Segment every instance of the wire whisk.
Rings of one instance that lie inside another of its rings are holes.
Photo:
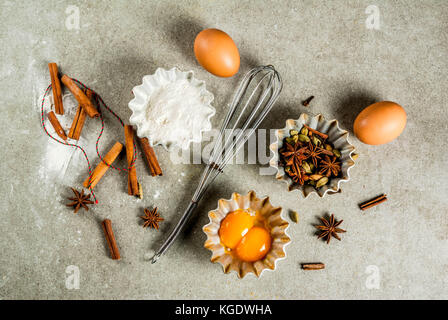
[[[220,131],[213,148],[208,163],[201,176],[198,186],[188,207],[175,227],[166,240],[154,256],[151,262],[154,263],[170,248],[194,211],[207,190],[219,174],[222,173],[226,165],[245,144],[261,123],[272,108],[282,89],[282,81],[279,74],[272,65],[256,67],[252,69],[245,75],[236,92],[227,114],[222,124]]]

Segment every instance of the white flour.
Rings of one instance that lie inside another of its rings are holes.
[[[76,180],[77,177],[66,177],[65,175],[69,165],[76,167],[86,166],[86,161],[81,151],[74,147],[61,144],[48,137],[48,141],[45,147],[39,170],[39,175],[41,179],[47,182],[59,182],[70,183]],[[78,106],[77,102],[71,94],[68,93],[63,95],[64,116],[56,115],[66,134],[68,134]],[[53,97],[51,92],[47,97],[44,104],[45,123],[48,133],[54,137],[60,139],[45,115],[52,110]],[[82,136],[79,141],[68,139],[67,142],[84,147],[88,145],[88,140]],[[88,150],[88,156],[95,154],[93,150]],[[41,111],[39,102],[39,115]],[[42,101],[42,95],[38,101]]]
[[[209,97],[202,95],[199,88],[190,84],[185,78],[174,82],[169,82],[160,87],[155,89],[152,93],[146,107],[146,123],[145,128],[154,142],[159,142],[168,146],[172,144],[187,147],[194,134],[200,132],[201,128],[207,128],[208,118],[211,111],[206,105],[209,101]]]
[[[63,145],[49,138],[48,139],[48,143],[46,144],[39,172],[40,177],[45,180],[58,181],[62,181],[75,151],[74,147]],[[61,125],[67,134],[70,128],[72,120],[76,111],[77,104],[69,94],[63,95],[64,115],[57,117]],[[53,99],[51,92],[47,97],[44,105],[45,123],[48,133],[60,140],[51,124],[45,115],[51,110]],[[67,140],[71,143],[77,144],[77,141],[69,139]],[[42,97],[40,97],[41,102]]]
[[[65,146],[56,142],[50,138],[46,136],[45,144],[42,148],[42,156],[39,167],[38,174],[40,181],[46,183],[61,182],[64,177],[69,164],[73,156],[76,152],[74,147]],[[50,83],[50,77],[48,73],[48,69],[46,63],[37,63],[34,58],[30,58],[27,75],[29,75],[28,81],[30,82],[33,94],[33,107],[36,113],[40,128],[41,126],[41,105],[43,96],[46,89]],[[69,129],[77,107],[77,103],[70,94],[65,94],[63,97],[64,110],[65,114],[57,117],[67,134]],[[60,139],[45,115],[52,109],[53,99],[51,90],[45,99],[44,108],[44,118],[46,127],[49,133],[58,139]],[[41,127],[43,136],[45,133]],[[76,144],[76,141],[70,141]]]

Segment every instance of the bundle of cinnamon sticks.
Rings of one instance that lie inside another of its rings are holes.
[[[89,89],[84,90],[79,87],[75,81],[65,74],[60,76],[57,63],[48,63],[53,93],[54,107],[54,112],[50,111],[47,116],[50,122],[58,135],[64,140],[70,139],[79,140],[83,128],[87,117],[94,118],[99,117],[99,113],[95,104],[95,96],[93,91]],[[135,165],[135,144],[134,131],[133,127],[129,125],[125,125],[124,131],[125,137],[126,155],[128,166],[128,194],[140,197],[142,197],[142,188],[137,179],[137,175]],[[121,153],[123,146],[120,142],[116,142],[92,173],[83,183],[84,187],[89,188],[94,188],[107,171],[109,167]],[[67,136],[56,115],[64,115],[64,110],[62,98],[62,87],[61,82],[73,95],[79,104],[73,121]],[[147,138],[138,138],[142,151],[147,163],[152,176],[160,176],[163,174],[153,148],[151,147]]]
[[[93,102],[93,93],[91,90],[83,91],[71,78],[66,75],[60,76],[57,64],[55,63],[49,63],[48,66],[51,79],[55,113],[52,111],[48,113],[48,117],[57,134],[65,141],[68,137],[78,141],[84,124],[86,115],[92,118],[98,117],[99,113]],[[61,82],[65,85],[79,103],[78,109],[67,137],[55,114],[62,115],[64,114],[64,110],[62,98],[62,89]]]
[[[61,138],[65,141],[69,138],[75,140],[79,140],[87,117],[94,118],[99,117],[99,112],[95,104],[96,99],[95,94],[92,90],[80,88],[75,81],[66,75],[60,76],[57,63],[49,63],[48,66],[50,74],[53,94],[54,106],[54,111],[50,111],[47,116],[56,133]],[[128,194],[142,198],[143,194],[141,185],[137,179],[137,174],[135,164],[136,156],[134,131],[133,127],[125,124],[124,129],[126,156],[128,165]],[[92,189],[96,186],[112,164],[121,153],[124,145],[117,141],[101,160],[92,173],[83,183],[84,187]],[[56,115],[64,115],[64,109],[62,97],[62,87],[61,82],[73,95],[79,104],[74,118],[68,134],[66,134]],[[151,147],[147,138],[138,138],[143,153],[150,171],[151,176],[161,176],[163,174],[153,148]],[[111,220],[107,219],[102,222],[103,230],[110,250],[112,259],[116,260],[120,260],[120,255],[111,224]]]

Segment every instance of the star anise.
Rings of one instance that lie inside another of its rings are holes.
[[[73,188],[71,188],[76,197],[70,198],[67,199],[74,201],[66,205],[69,206],[74,207],[74,213],[78,213],[77,212],[82,206],[87,212],[89,209],[87,205],[88,204],[94,204],[94,202],[90,200],[90,193],[89,195],[85,195],[83,189],[80,194],[80,192]]]
[[[330,218],[328,220],[324,218],[320,218],[324,225],[314,226],[318,229],[322,231],[322,232],[318,237],[318,239],[325,238],[326,236],[327,240],[327,244],[329,244],[332,237],[334,237],[340,241],[341,241],[340,237],[336,234],[339,233],[345,233],[346,231],[342,229],[338,228],[338,226],[344,221],[342,220],[338,221],[337,223],[334,217],[334,214],[331,214]]]
[[[301,165],[303,160],[307,159],[307,157],[305,153],[307,149],[307,146],[303,147],[301,142],[299,141],[298,141],[293,145],[286,143],[286,148],[287,149],[282,152],[281,153],[286,162],[286,165],[289,166],[297,167],[297,168]]]
[[[293,165],[288,173],[289,175],[295,183],[300,183],[298,184],[303,185],[305,180],[304,181],[305,176],[305,172],[303,168],[299,166]]]
[[[321,158],[320,154],[324,153],[324,149],[320,148],[317,146],[315,146],[310,142],[306,151],[306,153],[307,157],[311,158],[312,161],[314,166],[317,167],[317,163]]]
[[[159,228],[159,222],[164,220],[164,219],[160,217],[159,213],[157,213],[158,208],[156,206],[154,209],[150,211],[150,210],[145,208],[144,210],[145,216],[141,216],[141,217],[144,221],[143,227],[145,228],[149,226],[150,227],[158,230]]]
[[[318,174],[324,174],[328,177],[332,176],[330,175],[332,174],[336,177],[339,173],[341,169],[341,163],[337,161],[336,157],[329,158],[331,157],[325,156],[325,160],[322,160],[320,164],[321,165],[321,169]]]

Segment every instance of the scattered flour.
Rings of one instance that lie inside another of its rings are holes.
[[[48,184],[51,183],[64,181],[64,184],[72,184],[78,177],[65,176],[69,165],[72,167],[86,169],[86,162],[82,153],[79,149],[61,144],[46,136],[45,143],[42,147],[42,156],[38,172],[38,176],[41,182]],[[33,107],[36,113],[36,117],[40,127],[42,99],[46,89],[50,83],[50,77],[48,73],[47,58],[41,58],[38,63],[35,58],[30,57],[28,66],[27,79],[31,86],[33,95],[32,99]],[[64,116],[56,115],[59,121],[66,133],[68,133],[77,110],[78,104],[72,95],[67,91],[63,96]],[[95,151],[95,144],[86,139],[91,135],[84,128],[82,136],[79,141],[68,139],[69,143],[82,146],[86,151],[90,159],[94,159]],[[60,139],[45,115],[52,109],[53,101],[53,95],[50,90],[45,100],[44,107],[44,118],[47,131],[56,138]],[[41,128],[43,136],[45,134]],[[48,52],[49,56],[53,55]]]
[[[72,236],[70,240],[71,240],[71,242],[74,246],[78,246],[81,243],[82,239],[82,234],[81,230],[78,230],[77,233],[78,236]]]
[[[38,229],[41,230],[44,225],[44,221],[43,220],[39,214],[37,210],[35,210],[32,206],[31,210],[33,213],[35,217],[34,221]]]
[[[76,148],[64,145],[63,145],[49,138],[41,161],[41,165],[39,171],[40,178],[48,182],[53,181],[61,182],[64,178],[68,167],[71,161],[75,159],[75,165],[80,161],[79,156],[75,156],[76,153],[82,153]],[[63,94],[64,116],[58,116],[58,119],[65,132],[68,133],[77,108],[77,101],[69,94]],[[44,104],[44,114],[47,114],[51,109],[53,103],[52,94],[50,93]],[[45,117],[45,122],[47,130],[51,135],[59,139],[55,131],[47,119]],[[77,144],[81,142],[76,140],[68,139],[69,143]],[[42,97],[41,95],[40,100],[41,102]]]

